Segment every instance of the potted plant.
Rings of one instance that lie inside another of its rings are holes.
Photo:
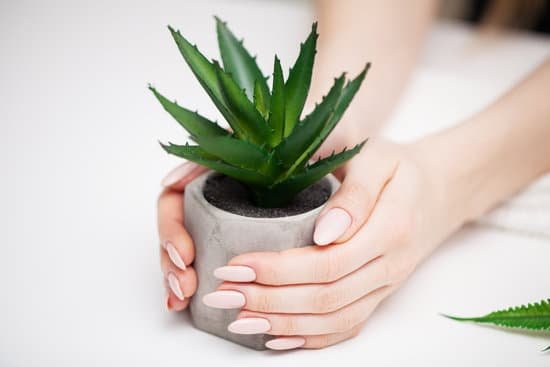
[[[190,304],[191,317],[195,327],[255,349],[264,349],[265,342],[272,337],[265,335],[239,335],[230,333],[227,328],[239,311],[212,309],[202,303],[202,297],[216,289],[220,282],[212,275],[215,268],[225,265],[233,257],[241,253],[259,251],[277,251],[311,244],[315,220],[323,205],[338,187],[338,181],[329,173],[357,154],[365,142],[313,163],[310,159],[337,124],[363,81],[370,64],[354,79],[345,84],[345,73],[335,79],[333,87],[308,116],[300,119],[309,89],[318,35],[315,22],[285,82],[279,59],[275,56],[271,90],[256,62],[223,22],[216,18],[218,40],[223,66],[205,57],[177,31],[168,27],[183,57],[200,83],[228,123],[232,131],[227,131],[214,122],[167,99],[153,87],[149,87],[164,108],[189,134],[195,145],[160,144],[169,153],[195,162],[214,170],[195,179],[185,190],[185,225],[194,240],[196,254],[194,264],[198,277],[198,289]]]

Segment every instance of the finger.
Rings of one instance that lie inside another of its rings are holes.
[[[199,175],[208,169],[195,163],[190,161],[188,161],[183,163],[176,167],[165,176],[161,183],[164,187],[172,189],[178,191],[183,191],[184,187],[192,180]]]
[[[172,292],[169,289],[168,279],[164,279],[164,283],[166,291],[165,301],[166,303],[166,307],[168,311],[181,311],[185,309],[189,305],[190,299],[191,298],[186,298],[182,301]]]
[[[193,267],[189,267],[184,271],[175,266],[171,261],[166,253],[161,254],[161,266],[166,283],[171,294],[181,301],[183,301],[191,296],[196,292],[197,286],[197,278],[196,273]]]
[[[246,310],[240,312],[237,319],[228,326],[228,330],[237,334],[250,334],[263,333],[280,336],[291,336],[322,335],[334,333],[342,333],[350,330],[365,321],[385,297],[391,293],[393,287],[383,287],[367,295],[355,302],[337,311],[325,314],[281,314],[262,313]]]
[[[334,242],[339,243],[346,241],[354,235],[369,217],[384,186],[391,178],[397,166],[397,161],[391,154],[385,154],[384,149],[380,148],[380,144],[367,144],[364,150],[347,164],[343,181],[336,193],[332,196],[319,216],[314,230],[314,242],[318,245],[327,245]]]
[[[158,200],[158,228],[160,241],[163,248],[168,254],[170,258],[176,266],[183,270],[194,260],[194,249],[193,242],[190,236],[183,226],[183,213],[184,207],[182,193],[171,190],[164,190],[161,194]]]
[[[382,255],[386,245],[383,241],[374,241],[364,236],[361,230],[356,236],[347,242],[345,246],[309,246],[291,249],[279,252],[256,252],[239,255],[230,260],[228,266],[217,269],[215,274],[222,280],[239,282],[253,280],[257,283],[268,285],[280,285],[326,283],[333,282],[358,269],[370,261]],[[238,276],[244,270],[252,275],[247,278]],[[223,272],[218,270],[223,268]]]
[[[307,349],[319,349],[334,345],[346,340],[356,337],[360,332],[364,326],[364,322],[345,332],[339,333],[335,333],[323,335],[307,336],[305,338],[305,342],[302,348]]]
[[[240,292],[245,297],[245,309],[265,313],[291,313],[298,314],[302,313],[323,314],[336,311],[352,303],[378,288],[401,280],[400,268],[390,263],[382,256],[368,263],[361,268],[335,282],[327,284],[305,284],[274,287],[251,283],[223,283],[217,290]]]

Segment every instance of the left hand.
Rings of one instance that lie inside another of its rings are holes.
[[[329,201],[317,220],[314,236],[315,245],[278,252],[260,252],[243,254],[232,259],[227,266],[217,269],[215,275],[224,281],[217,291],[205,296],[204,302],[211,307],[224,308],[242,308],[237,320],[230,325],[230,331],[244,334],[267,333],[278,337],[266,344],[271,349],[322,348],[355,336],[376,307],[409,277],[418,264],[434,250],[441,241],[462,224],[451,208],[446,208],[444,188],[435,172],[431,172],[414,148],[381,141],[369,141],[361,153],[351,160],[345,168],[342,185]]]

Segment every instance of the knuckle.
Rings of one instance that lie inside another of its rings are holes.
[[[341,274],[343,261],[341,259],[341,255],[336,251],[324,251],[319,253],[315,261],[313,278],[316,283],[324,283],[331,282],[339,278]]]
[[[387,261],[382,262],[383,274],[384,280],[389,283],[397,283],[402,281],[406,279],[414,270],[414,262],[406,257],[404,256],[400,256]]]
[[[396,244],[406,244],[410,243],[412,236],[414,225],[414,219],[412,215],[403,213],[398,217],[397,217],[392,224],[392,228],[394,240]]]
[[[281,334],[284,335],[295,335],[299,334],[298,329],[297,321],[295,317],[291,316],[285,316],[287,317],[283,317],[281,325]]]
[[[352,211],[356,212],[360,210],[368,203],[372,202],[374,196],[368,186],[364,183],[358,180],[353,180],[346,185],[340,196],[338,200],[340,201],[342,206]]]
[[[273,302],[271,297],[264,291],[260,287],[256,286],[248,286],[244,291],[246,295],[247,303],[247,308],[255,311],[262,312],[271,312],[274,308]]]
[[[317,313],[327,313],[332,312],[338,309],[342,303],[342,292],[335,288],[330,285],[322,285],[314,292],[313,301],[313,311]]]
[[[331,337],[328,333],[324,335],[319,335],[311,338],[311,339],[308,344],[309,347],[313,349],[320,349],[328,347],[331,343]]]
[[[346,310],[336,311],[334,314],[334,332],[344,332],[348,331],[354,327],[359,322],[356,317],[353,313]]]

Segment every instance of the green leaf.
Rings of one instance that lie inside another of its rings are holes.
[[[275,56],[273,72],[273,78],[272,95],[270,111],[268,122],[273,131],[271,141],[271,145],[274,146],[278,145],[283,137],[284,128],[285,112],[284,78],[280,62],[277,56]]]
[[[313,23],[311,32],[305,42],[301,45],[299,55],[294,65],[290,71],[288,79],[285,85],[285,93],[286,103],[285,120],[284,137],[289,136],[299,119],[302,111],[310,88],[314,59],[316,51],[316,44],[318,36],[317,31],[317,23]]]
[[[304,171],[295,175],[291,176],[286,180],[277,185],[280,189],[286,192],[295,194],[306,188],[322,178],[350,159],[358,153],[367,141],[365,140],[351,149],[342,151],[341,153],[331,155],[331,156],[318,161],[310,166],[307,166]]]
[[[306,164],[313,155],[334,129],[340,120],[343,114],[348,107],[363,81],[371,64],[367,64],[363,71],[353,80],[347,83],[347,84],[343,89],[339,99],[332,114],[319,134],[308,148],[304,151],[304,155],[300,159],[302,165]]]
[[[172,27],[168,26],[169,29],[175,41],[182,56],[200,83],[207,92],[213,101],[223,114],[225,108],[221,91],[219,87],[216,72],[213,63],[208,60],[200,51],[183,37],[180,32],[173,29]]]
[[[297,167],[301,166],[304,161],[308,156],[309,148],[313,142],[317,138],[331,116],[338,101],[341,95],[345,80],[345,74],[342,74],[339,78],[335,79],[334,84],[327,95],[323,99],[321,103],[302,121],[295,127],[291,134],[282,141],[275,149],[277,159],[279,160],[281,166],[288,170],[284,173],[283,179],[289,176]]]
[[[540,351],[543,352],[550,351],[550,345],[545,348]]]
[[[240,42],[229,29],[226,24],[217,17],[215,17],[218,42],[221,55],[225,71],[231,74],[235,81],[240,87],[245,89],[247,96],[251,101],[254,92],[255,84],[257,83],[261,102],[260,111],[268,111],[270,97],[269,90],[265,79],[255,60],[244,47],[241,40]]]
[[[228,135],[227,131],[215,123],[197,113],[186,109],[180,106],[176,103],[170,101],[161,94],[153,87],[149,86],[150,89],[166,111],[183,127],[193,136],[198,136],[202,135],[209,136],[219,136]]]
[[[270,156],[268,152],[261,148],[255,145],[245,141],[236,139],[230,136],[198,136],[195,140],[199,145],[203,149],[207,152],[216,156],[220,159],[233,166],[251,170],[256,170],[265,174],[269,173],[269,169]]]
[[[222,114],[235,133],[240,137],[247,139],[242,130],[238,119],[228,107],[225,103],[224,97],[218,79],[217,71],[220,67],[209,61],[205,56],[201,54],[199,50],[185,39],[179,31],[175,31],[172,27],[168,26],[182,56],[198,80],[218,109]]]
[[[249,141],[261,146],[268,142],[271,134],[271,130],[264,119],[252,103],[228,73],[224,72],[216,63],[216,71],[221,89],[226,104],[238,120],[238,124],[235,124],[240,136]]]
[[[246,184],[264,186],[269,185],[271,178],[253,170],[232,166],[218,159],[198,146],[183,145],[175,145],[173,144],[165,145],[161,143],[162,148],[169,153],[177,156],[197,163],[201,165],[236,179]]]
[[[253,98],[255,107],[266,121],[269,115],[269,102],[265,101],[264,96],[261,90],[260,82],[256,80],[254,87],[254,93]]]
[[[550,298],[536,303],[518,306],[492,312],[484,316],[478,317],[459,317],[447,315],[442,315],[448,318],[458,321],[469,321],[477,323],[488,323],[503,327],[537,330],[550,330]]]

